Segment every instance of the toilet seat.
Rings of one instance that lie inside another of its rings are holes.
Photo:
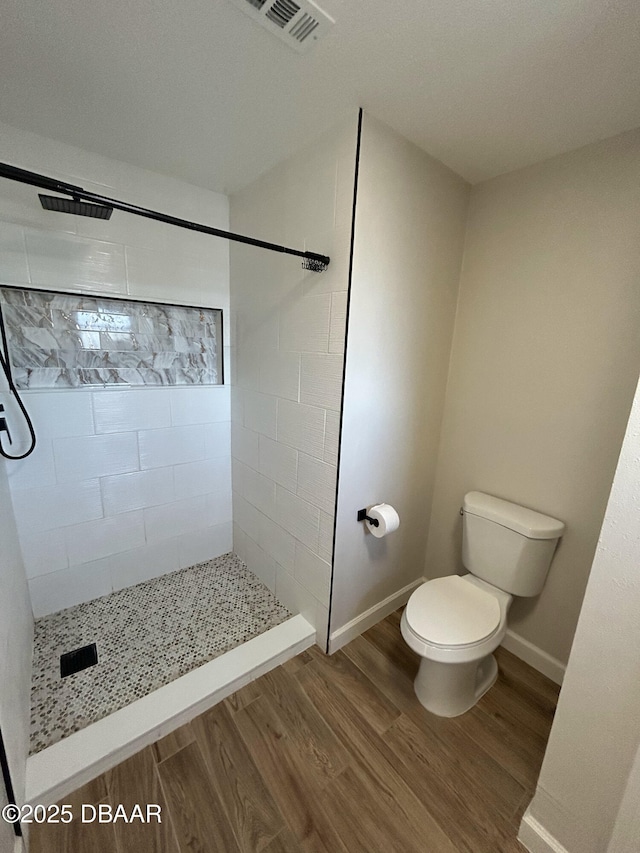
[[[405,613],[407,625],[416,638],[429,645],[441,648],[458,648],[471,646],[481,643],[496,633],[501,626],[503,612],[497,597],[459,576],[455,575],[428,581],[414,591],[408,602]]]

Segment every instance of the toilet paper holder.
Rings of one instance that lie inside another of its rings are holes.
[[[377,527],[380,525],[378,519],[371,518],[367,514],[368,510],[365,508],[357,511],[357,521],[368,521],[372,526]]]

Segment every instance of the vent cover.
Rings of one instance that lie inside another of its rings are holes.
[[[307,52],[329,29],[336,22],[311,0],[231,0],[232,3],[256,20],[266,29],[278,36],[297,52]]]

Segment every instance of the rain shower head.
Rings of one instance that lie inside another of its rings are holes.
[[[88,217],[109,220],[113,211],[113,207],[100,204],[95,204],[82,201],[76,198],[70,198],[38,194],[43,208],[47,210]]]

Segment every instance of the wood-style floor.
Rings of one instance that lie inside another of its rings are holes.
[[[65,798],[77,814],[81,803],[124,804],[129,812],[134,804],[158,803],[162,808],[162,825],[84,823],[33,827],[31,853],[299,853],[514,853],[525,850],[516,840],[520,818],[533,793],[557,699],[558,687],[505,650],[497,652],[501,672],[497,684],[471,711],[455,719],[438,718],[425,711],[414,696],[412,682],[419,661],[401,639],[398,611],[329,658],[314,647],[258,679],[187,725]]]

